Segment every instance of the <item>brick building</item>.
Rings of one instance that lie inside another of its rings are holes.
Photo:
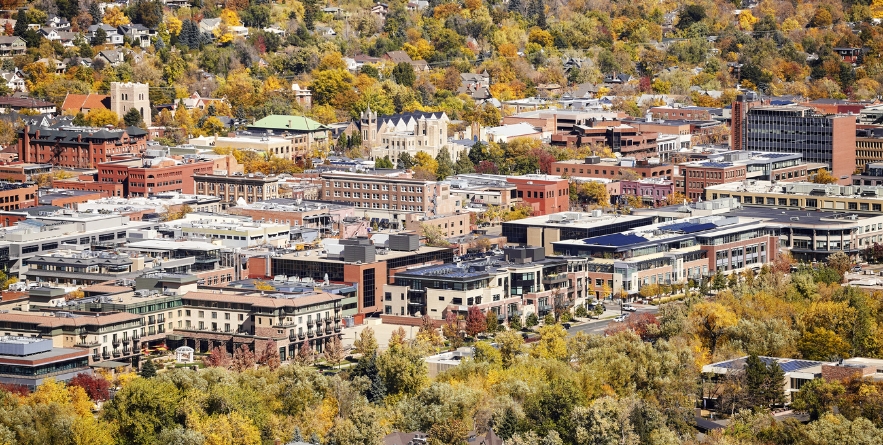
[[[18,132],[18,148],[19,160],[25,163],[38,163],[71,168],[93,168],[97,165],[108,161],[112,155],[126,154],[139,155],[146,149],[147,132],[137,127],[110,130],[102,128],[72,127],[26,127]]]
[[[38,188],[36,184],[30,183],[23,184],[11,183],[0,183],[0,210],[7,211],[27,208],[37,206],[37,196]]]
[[[212,174],[194,175],[195,188],[196,194],[214,196],[221,199],[223,208],[234,206],[240,198],[247,203],[251,203],[278,198],[279,188],[278,179],[274,176],[265,176],[259,173],[253,174],[245,174],[239,173],[230,175],[216,175]]]
[[[623,124],[619,122],[595,121],[590,121],[585,125],[576,125],[572,131],[553,134],[551,138],[551,145],[574,147],[580,147],[586,145],[598,145],[610,147],[613,152],[642,159],[656,155],[658,132],[644,132],[632,126]]]
[[[558,176],[535,174],[533,175],[513,176],[507,177],[507,182],[516,185],[517,196],[525,203],[533,207],[533,215],[546,215],[558,212],[569,210],[570,201],[568,180]]]
[[[295,199],[279,198],[233,207],[228,210],[228,214],[248,216],[255,221],[263,221],[289,224],[292,227],[313,228],[317,229],[324,235],[331,235],[335,230],[339,233],[343,233],[342,226],[344,218],[354,217],[354,210],[353,206],[324,202],[303,201]]]
[[[642,200],[643,203],[650,206],[662,205],[666,202],[669,196],[675,192],[675,186],[673,181],[662,178],[649,178],[651,179],[633,180],[625,180],[619,181],[620,195],[623,199],[629,196],[635,196]]]
[[[676,177],[676,189],[693,201],[705,196],[705,190],[708,186],[734,182],[739,182],[748,179],[798,182],[807,180],[810,174],[824,165],[820,164],[805,164],[800,154],[731,151],[710,156],[705,160],[689,162],[679,164],[680,175]]]
[[[211,160],[189,159],[183,160],[161,157],[163,158],[146,159],[134,158],[115,160],[98,165],[97,181],[101,183],[121,183],[124,187],[124,196],[129,197],[149,196],[165,192],[176,192],[188,194],[195,194],[194,175],[212,174],[215,169],[215,163]]]
[[[412,214],[407,215],[405,229],[417,233],[421,233],[423,224],[434,226],[440,230],[445,238],[452,238],[471,234],[472,230],[471,221],[471,212],[459,211],[457,213],[427,218],[418,217]]]
[[[678,165],[650,163],[645,160],[623,159],[614,161],[606,160],[596,156],[592,156],[581,160],[569,160],[553,162],[550,168],[553,174],[576,178],[594,178],[617,179],[628,178],[634,174],[641,178],[671,177],[678,174]]]
[[[421,214],[429,217],[450,214],[460,206],[460,202],[451,196],[449,183],[390,176],[357,174],[346,172],[330,172],[320,174],[322,181],[321,200],[353,204],[357,216],[365,216],[373,218],[386,219],[400,227],[404,227],[405,215],[411,213]]]
[[[21,182],[28,182],[33,180],[35,175],[50,173],[52,169],[52,164],[27,164],[18,162],[4,165],[0,165],[0,180],[4,181]]]

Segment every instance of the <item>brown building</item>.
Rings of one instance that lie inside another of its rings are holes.
[[[36,184],[29,183],[25,184],[9,183],[0,183],[0,210],[8,211],[33,207],[37,205],[37,194],[38,188]]]
[[[657,152],[657,142],[658,132],[643,132],[634,127],[616,122],[592,121],[584,125],[578,125],[570,132],[553,134],[551,138],[551,144],[570,147],[580,147],[586,145],[598,145],[610,147],[614,153],[620,153],[624,156],[631,156],[641,159],[654,156]]]
[[[226,163],[222,157],[221,162],[211,159],[177,159],[164,157],[151,159],[131,158],[111,161],[98,165],[97,181],[103,183],[122,183],[124,187],[124,194],[128,197],[150,196],[166,192],[175,192],[187,194],[195,193],[194,175],[210,175],[216,170],[223,170]]]
[[[856,170],[863,170],[867,164],[883,162],[883,128],[863,125],[856,130],[855,161],[855,166]]]
[[[648,112],[655,118],[669,120],[712,120],[712,112],[716,108],[702,107],[677,107],[661,106],[659,107],[651,107]]]
[[[50,173],[52,169],[52,164],[36,164],[10,163],[12,164],[0,165],[0,180],[4,181],[21,182],[28,182],[33,180],[35,175]]]
[[[804,181],[823,165],[819,164],[806,165],[799,154],[789,154],[737,151],[729,151],[710,156],[705,160],[681,163],[679,167],[680,175],[676,178],[676,190],[684,193],[686,197],[693,201],[705,196],[705,189],[710,186],[727,183],[738,182],[748,179],[757,180],[795,182]]]
[[[364,214],[374,217],[391,219],[402,227],[407,213],[418,213],[428,216],[434,216],[450,214],[460,207],[458,200],[450,195],[450,183],[377,175],[369,175],[344,172],[328,173],[320,174],[323,181],[320,200],[353,204],[358,217]]]
[[[631,160],[606,161],[596,156],[578,160],[569,160],[553,162],[551,166],[551,172],[556,175],[580,178],[622,179],[624,177],[632,177],[633,172],[639,178],[671,177],[678,174],[678,167],[670,164],[652,164],[644,160],[635,161]]]
[[[259,173],[239,174],[229,175],[194,175],[195,193],[201,195],[215,196],[221,199],[222,208],[233,207],[240,198],[247,203],[251,203],[278,198],[279,187],[278,180],[275,176],[265,176]]]
[[[140,155],[146,148],[147,132],[137,127],[110,130],[102,128],[68,127],[56,128],[43,127],[39,128],[26,126],[23,130],[19,131],[18,152],[20,160],[25,163],[38,163],[73,168],[93,168],[97,165],[108,161],[112,155],[127,154]]]
[[[100,193],[104,197],[124,197],[124,185],[121,183],[102,183],[94,181],[94,175],[86,174],[74,178],[59,180],[52,180],[51,184],[52,188],[71,190],[88,191],[92,191]]]
[[[80,191],[60,189],[41,189],[39,193],[38,205],[45,206],[52,206],[75,209],[77,204],[84,203],[91,200],[97,200],[104,197],[102,192],[92,191]]]
[[[344,218],[355,216],[353,206],[323,202],[305,201],[297,199],[278,198],[234,207],[228,209],[228,214],[248,216],[255,221],[261,221],[288,224],[292,227],[313,228],[318,229],[324,235],[333,234],[333,232],[343,233],[342,226]]]
[[[409,214],[406,220],[405,229],[411,231],[418,233],[422,233],[423,224],[437,227],[441,232],[445,238],[450,238],[472,234],[471,216],[471,212],[459,211],[457,213],[428,218],[415,217],[415,215]]]

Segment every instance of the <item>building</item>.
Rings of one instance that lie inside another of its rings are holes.
[[[247,127],[250,134],[261,136],[281,136],[292,141],[292,148],[294,155],[289,158],[298,160],[310,156],[314,148],[326,147],[329,142],[329,127],[304,116],[282,115],[269,115],[255,122]]]
[[[577,147],[597,145],[609,147],[615,153],[620,153],[624,156],[634,157],[640,159],[656,156],[658,132],[643,132],[634,127],[617,122],[592,121],[584,125],[578,125],[568,132],[560,132],[552,135],[550,144],[571,147]]]
[[[17,337],[34,337],[49,340],[53,348],[75,349],[85,352],[90,366],[103,362],[111,361],[119,366],[130,364],[137,365],[141,353],[140,342],[145,333],[142,317],[135,314],[120,312],[89,314],[59,311],[55,312],[10,312],[0,313],[0,332],[7,336]]]
[[[220,175],[194,175],[195,189],[197,194],[215,196],[221,199],[223,210],[240,202],[249,203],[263,201],[269,199],[275,199],[279,197],[279,188],[278,179],[274,176],[265,176],[259,173],[252,173],[246,174],[239,173]]]
[[[786,403],[790,403],[794,393],[798,392],[804,384],[821,377],[828,379],[825,372],[826,368],[837,367],[835,362],[827,362],[759,356],[760,361],[767,367],[777,364],[784,373],[784,380],[782,384]],[[702,373],[711,375],[711,381],[715,382],[732,373],[742,372],[746,367],[748,356],[702,366]],[[717,399],[707,399],[706,402],[717,402]],[[859,368],[849,368],[854,370]]]
[[[346,172],[320,173],[322,181],[321,200],[346,203],[355,207],[356,216],[364,215],[368,217],[386,219],[400,227],[404,227],[405,214],[416,213],[430,217],[450,214],[461,207],[460,201],[451,195],[451,187],[450,183],[387,176],[359,174]]]
[[[47,174],[51,172],[52,168],[52,164],[27,164],[18,162],[2,165],[0,165],[0,180],[14,182],[28,182],[33,181],[35,175]]]
[[[855,157],[855,169],[858,170],[864,169],[867,164],[883,162],[883,128],[865,126],[856,130]],[[883,111],[881,111],[881,117],[883,117]]]
[[[263,221],[277,223],[284,223],[294,228],[318,229],[323,236],[334,236],[344,232],[344,219],[353,218],[355,214],[353,206],[328,202],[307,201],[296,199],[280,198],[233,207],[227,210],[229,214],[246,216],[250,217],[255,221]]]
[[[720,110],[719,108],[702,107],[694,106],[661,106],[657,107],[652,107],[647,111],[653,118],[667,120],[711,120],[713,117],[713,112]]]
[[[583,239],[564,240],[553,243],[555,251],[567,255],[592,258],[587,265],[590,277],[596,281],[596,289],[607,282],[609,290],[615,293],[622,291],[634,296],[643,285],[685,283],[688,279],[697,280],[706,278],[717,271],[728,273],[739,272],[747,268],[758,269],[776,257],[779,246],[778,236],[782,226],[759,218],[723,215],[709,217],[689,218],[678,221],[654,223],[631,230]]]
[[[295,97],[295,101],[302,109],[307,110],[311,110],[312,100],[312,92],[308,89],[300,87],[298,83],[292,83],[291,90]]]
[[[383,313],[383,289],[393,271],[406,269],[417,265],[451,263],[453,259],[453,249],[420,246],[418,237],[415,233],[382,237],[375,235],[374,239],[361,238],[340,240],[338,244],[326,239],[325,255],[318,251],[297,252],[278,256],[254,257],[249,258],[249,269],[252,275],[257,278],[279,276],[310,278],[318,282],[327,279],[333,282],[353,283],[359,290],[359,297],[356,322],[360,323],[365,315]],[[266,269],[271,273],[267,274],[260,273]]]
[[[23,386],[33,391],[49,378],[59,382],[67,382],[80,373],[91,373],[89,366],[88,351],[81,348],[59,348],[53,347],[53,342],[49,339],[14,336],[6,336],[0,337],[0,384]]]
[[[91,94],[74,94],[68,93],[65,98],[61,108],[62,112],[66,112],[88,114],[91,110],[106,109],[111,109],[111,96],[89,93]]]
[[[883,163],[867,163],[860,174],[852,175],[852,186],[883,186]]]
[[[349,131],[359,132],[363,145],[371,150],[371,156],[376,159],[388,156],[395,164],[402,153],[407,153],[414,158],[420,150],[435,158],[442,147],[448,147],[449,151],[454,148],[448,144],[448,125],[451,121],[445,113],[428,113],[420,112],[406,113],[384,116],[380,116],[369,108],[362,113],[358,122],[353,122]],[[451,153],[452,160],[456,161],[461,153]]]
[[[130,109],[136,109],[140,113],[145,126],[152,126],[150,101],[149,98],[149,84],[129,82],[124,83],[118,82],[110,82],[110,93],[111,109],[122,119]]]
[[[445,238],[451,238],[468,235],[472,233],[471,212],[457,210],[456,213],[431,217],[423,217],[412,214],[406,215],[405,230],[418,233],[422,233],[423,225],[435,226]]]
[[[534,215],[547,215],[568,210],[570,205],[569,186],[568,180],[559,176],[536,174],[529,174],[518,176],[510,176],[506,178],[507,182],[515,184],[517,196],[524,203],[531,207]]]
[[[232,156],[210,155],[206,156],[168,157],[163,155],[154,157],[130,157],[112,160],[97,165],[96,181],[100,183],[118,183],[123,184],[124,197],[148,197],[171,192],[187,194],[194,194],[196,189],[194,179],[195,175],[211,175],[217,171],[240,170],[241,168]]]
[[[840,99],[823,98],[803,103],[801,105],[810,107],[822,114],[838,114],[859,115],[860,113],[870,103],[862,102],[856,102]]]
[[[821,115],[809,107],[791,105],[787,106],[755,106],[747,110],[744,121],[737,124],[737,109],[748,106],[743,96],[739,96],[734,104],[732,133],[731,140],[741,142],[741,145],[733,144],[733,149],[780,153],[799,153],[806,163],[823,163],[827,165],[834,176],[842,182],[848,183],[849,177],[856,168],[856,116]]]
[[[623,231],[648,225],[656,221],[654,216],[620,215],[605,214],[599,210],[590,213],[570,212],[564,212],[543,216],[538,216],[502,223],[502,233],[507,239],[509,243],[544,247],[546,254],[551,255],[556,252],[553,248],[553,243],[562,240],[581,239],[585,238],[618,233]]]
[[[678,166],[664,163],[653,163],[645,159],[637,160],[633,158],[621,158],[617,160],[590,156],[582,160],[572,160],[556,161],[551,164],[551,170],[554,174],[572,178],[588,178],[619,179],[628,178],[632,179],[665,177],[669,179],[678,174]]]
[[[55,103],[45,101],[26,97],[2,96],[0,99],[0,112],[4,113],[17,112],[21,112],[25,110],[31,110],[40,114],[56,114],[56,107]]]
[[[202,239],[212,242],[216,242],[223,246],[231,248],[247,248],[261,246],[286,247],[290,240],[290,224],[280,223],[253,221],[250,217],[201,213],[189,213],[182,218],[164,223],[159,229],[160,233],[170,235],[169,238],[176,239],[186,238],[191,239]]]
[[[19,160],[25,163],[38,163],[71,168],[93,168],[97,165],[108,161],[112,155],[128,154],[139,155],[146,149],[147,132],[137,127],[110,130],[102,128],[74,127],[26,127],[19,131],[18,150]]]
[[[539,129],[527,123],[519,123],[517,124],[511,124],[487,128],[485,130],[485,137],[487,141],[491,141],[499,143],[507,143],[519,138],[538,139],[542,139],[542,131]]]
[[[557,133],[566,133],[574,130],[576,126],[583,126],[590,125],[594,121],[599,121],[603,124],[617,121],[626,115],[615,112],[581,111],[557,109],[545,109],[541,110],[526,111],[503,117],[502,125],[518,124],[523,122],[542,129],[544,135],[551,135]]]
[[[254,135],[239,133],[228,136],[202,136],[189,139],[189,144],[198,147],[203,147],[213,149],[219,148],[255,151],[264,154],[294,160],[303,159],[309,153],[305,153],[303,148],[299,148],[293,139],[280,136]]]
[[[39,189],[38,194],[37,205],[42,206],[52,206],[71,209],[76,209],[78,204],[86,203],[91,200],[101,199],[103,194],[101,192],[60,189]]]
[[[27,47],[26,42],[21,37],[15,36],[0,36],[0,57],[6,58],[15,56],[25,54]]]
[[[694,201],[705,196],[705,189],[713,185],[743,181],[747,179],[792,182],[806,181],[813,172],[824,166],[823,164],[808,165],[804,164],[800,154],[777,153],[738,151],[729,151],[708,156],[706,160],[687,162],[679,164],[680,176],[676,177],[678,191],[682,192],[689,199]]]
[[[675,192],[675,182],[662,178],[648,178],[650,179],[630,180],[623,180],[619,181],[619,196],[622,200],[621,203],[627,203],[626,198],[631,196],[640,199],[643,204],[651,206],[663,205],[668,201],[668,197]]]
[[[30,183],[0,183],[0,210],[5,211],[9,211],[27,208],[37,206],[37,192],[38,188],[36,184]]]
[[[132,279],[143,273],[148,269],[159,266],[139,255],[119,255],[112,253],[102,252],[62,250],[56,250],[36,255],[23,261],[27,267],[19,274],[23,277],[27,277],[28,281],[53,283],[68,286],[78,286],[95,284],[123,279]]]
[[[865,125],[878,125],[883,124],[883,105],[872,105],[864,108],[859,112],[858,123],[860,126]]]

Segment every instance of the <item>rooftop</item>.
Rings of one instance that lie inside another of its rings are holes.
[[[818,184],[807,182],[790,182],[778,183],[769,181],[747,180],[746,181],[727,183],[708,186],[706,190],[720,193],[737,192],[768,194],[778,194],[808,196],[821,196],[860,199],[883,200],[883,186],[844,186],[833,184]]]
[[[558,227],[570,227],[589,228],[598,226],[602,226],[618,222],[633,221],[639,221],[648,218],[644,216],[608,214],[597,211],[592,213],[574,212],[564,212],[541,216],[526,218],[519,220],[506,222],[506,224],[511,224],[531,226]]]

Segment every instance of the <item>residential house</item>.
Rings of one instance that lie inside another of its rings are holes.
[[[60,40],[59,30],[49,27],[42,27],[38,32],[42,37],[50,41],[56,41]]]
[[[382,60],[379,58],[370,56],[362,54],[353,57],[354,63],[355,61],[356,66],[355,70],[359,70],[366,64],[375,64],[380,62]]]
[[[80,112],[85,114],[94,109],[111,109],[111,103],[110,96],[91,93],[86,95],[80,94],[67,94],[62,105],[62,112]]]
[[[104,50],[99,52],[95,59],[103,60],[107,64],[113,67],[117,67],[118,66],[125,61],[124,54],[122,51],[116,50]]]
[[[7,113],[11,111],[20,112],[24,110],[32,110],[42,114],[52,114],[56,112],[56,107],[54,103],[27,97],[0,96],[0,112]]]
[[[61,60],[53,59],[51,60],[47,58],[42,58],[37,60],[38,63],[42,63],[47,66],[50,70],[54,70],[55,74],[62,74],[66,71],[67,67],[67,63]]]
[[[119,33],[117,29],[109,25],[101,23],[103,24],[93,25],[88,28],[87,33],[89,35],[90,39],[94,39],[99,29],[103,29],[106,35],[106,39],[105,43],[115,45],[123,45],[124,42],[123,35]]]
[[[25,54],[27,48],[26,43],[21,37],[13,36],[0,36],[0,57],[11,57],[17,55]]]
[[[203,110],[207,109],[209,105],[214,103],[216,107],[222,103],[226,103],[226,98],[215,98],[201,97],[198,92],[194,92],[187,98],[179,100],[184,106],[188,110],[198,109]]]
[[[118,28],[118,32],[124,36],[132,40],[134,45],[140,46],[143,48],[149,46],[151,34],[150,29],[140,24],[129,24],[127,25],[123,25]]]
[[[413,61],[405,51],[398,50],[400,51],[391,51],[386,53],[381,59],[387,60],[395,64],[402,63],[406,63],[411,64],[415,71],[419,72],[428,71],[429,67],[427,63],[423,60]]]
[[[293,83],[291,88],[293,93],[295,94],[295,99],[298,104],[305,110],[311,109],[311,96],[312,94],[310,90],[305,88],[301,88],[298,83]]]
[[[624,73],[613,73],[609,75],[605,75],[604,80],[604,84],[624,84],[634,79],[631,75]]]
[[[337,35],[336,31],[333,28],[325,26],[317,26],[315,29],[315,33],[319,36],[328,38],[333,37]]]
[[[372,15],[384,21],[385,21],[389,11],[389,7],[387,4],[378,2],[373,5],[370,11]]]
[[[48,27],[59,30],[70,30],[71,24],[69,20],[65,18],[55,15],[50,16],[45,23],[45,26]]]
[[[17,70],[13,71],[0,71],[0,78],[2,78],[2,82],[5,83],[6,87],[15,92],[28,92],[25,84],[24,79],[23,73]]]
[[[199,31],[202,33],[207,33],[211,34],[220,26],[221,22],[221,18],[206,18],[199,22]]]
[[[540,84],[536,87],[538,94],[542,97],[546,97],[557,96],[561,94],[562,88],[560,84],[554,83],[548,84]]]
[[[586,66],[590,63],[589,61],[577,58],[568,58],[563,64],[563,69],[565,73],[569,73],[570,71],[574,69],[578,70]]]
[[[460,75],[461,81],[461,86],[457,89],[457,94],[467,94],[474,100],[484,100],[492,97],[489,91],[490,81],[490,77],[486,70],[480,74],[470,73],[463,73]]]
[[[263,28],[262,31],[269,34],[273,34],[278,35],[282,37],[286,37],[286,30],[276,25],[271,25],[271,26]]]

